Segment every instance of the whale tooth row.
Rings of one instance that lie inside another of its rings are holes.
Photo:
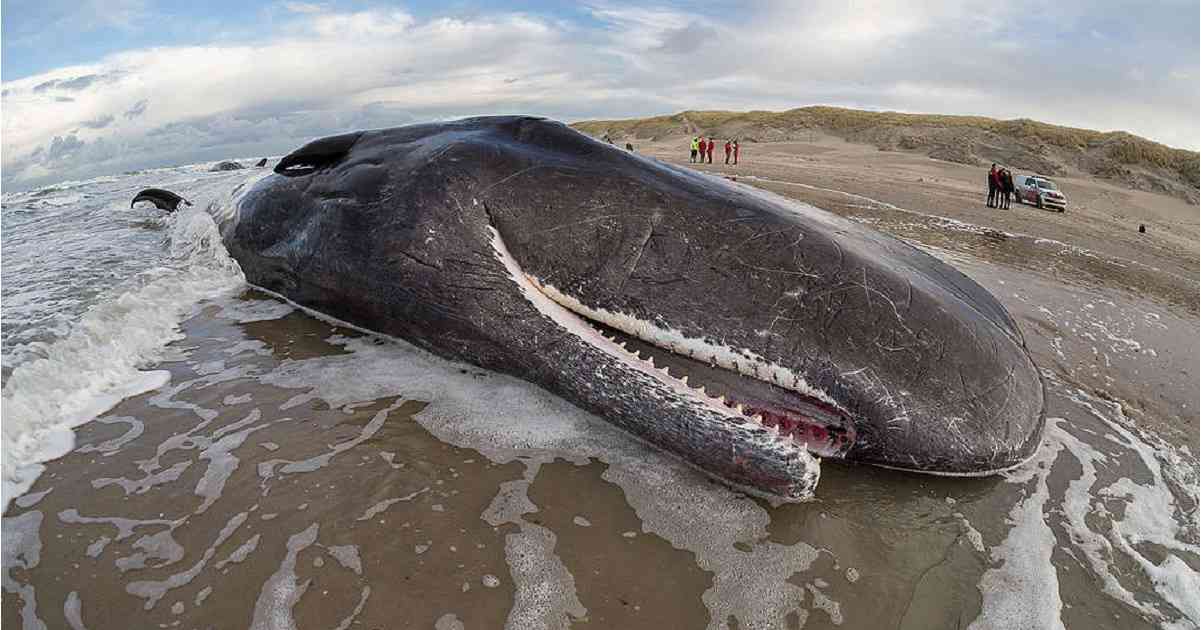
[[[688,385],[689,378],[686,374],[676,378],[695,396],[715,405],[720,405],[732,409],[753,430],[760,432],[772,441],[781,444],[796,445],[791,435],[782,434],[778,426],[765,424],[765,420],[762,414],[748,414],[744,405],[736,402],[731,402],[723,393],[716,396],[710,395],[704,385],[697,387],[692,387]],[[657,367],[654,361],[654,357],[648,353],[644,359],[641,350],[629,350],[626,341],[619,341],[615,336],[598,331],[602,337],[622,349],[648,366],[659,371],[665,375],[674,378],[667,366]],[[689,356],[704,363],[707,359],[712,365],[714,357],[696,358],[690,350]]]

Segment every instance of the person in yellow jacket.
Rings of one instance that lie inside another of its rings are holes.
[[[695,137],[691,140],[690,151],[690,162],[694,163],[697,161],[697,157],[699,148],[699,137]]]

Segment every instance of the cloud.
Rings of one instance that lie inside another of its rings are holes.
[[[53,90],[81,91],[86,89],[99,81],[111,81],[115,79],[120,75],[120,71],[115,71],[106,75],[98,74],[89,74],[77,76],[67,79],[54,79],[40,83],[33,87],[33,92],[37,93],[41,93]]]
[[[123,115],[127,119],[133,119],[142,115],[146,110],[148,103],[148,99],[143,99],[134,104],[125,111]]]
[[[661,41],[656,48],[657,51],[673,54],[686,54],[694,52],[719,40],[716,31],[708,26],[694,23],[680,28],[665,30],[661,36]]]
[[[83,147],[84,143],[78,139],[74,134],[67,136],[55,136],[51,142],[46,152],[48,159],[52,161],[56,160],[60,160],[73,154]]]
[[[322,12],[326,9],[323,5],[315,3],[299,2],[284,2],[282,6],[287,10],[296,13],[308,14]]]
[[[82,125],[90,129],[101,129],[111,124],[116,119],[111,115],[104,115],[92,120],[84,121]]]
[[[347,14],[336,14],[305,10],[316,14],[309,26],[317,36],[325,38],[339,37],[358,38],[375,38],[397,36],[414,24],[414,17],[402,11],[365,11]]]
[[[122,52],[86,64],[3,83],[3,174],[5,186],[225,157],[283,153],[314,137],[351,130],[484,113],[533,113],[568,119],[664,114],[684,109],[783,109],[818,103],[886,109],[1033,118],[1068,125],[1130,131],[1178,146],[1198,147],[1198,80],[1196,70],[1177,61],[1197,53],[1196,33],[1179,26],[1181,11],[1197,13],[1196,5],[1138,10],[1139,20],[1115,22],[1090,15],[1126,15],[1132,9],[1118,2],[1101,6],[1074,0],[1048,8],[1017,0],[999,5],[991,0],[847,3],[841,0],[694,8],[592,5],[585,20],[509,12],[419,18],[399,10],[338,11],[317,3],[285,2],[269,31],[254,40],[219,40],[203,46],[172,46]],[[1129,90],[1133,68],[1139,69],[1138,90]]]

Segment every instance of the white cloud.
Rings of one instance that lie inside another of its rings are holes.
[[[306,14],[317,13],[324,11],[325,7],[321,4],[304,2],[285,2],[281,5],[290,12]]]
[[[848,3],[840,0],[817,0],[703,14],[668,8],[592,7],[596,28],[516,13],[418,19],[397,9],[338,12],[314,3],[283,2],[287,17],[261,41],[135,50],[3,84],[3,178],[6,185],[85,176],[167,163],[286,151],[316,136],[354,129],[473,114],[521,112],[571,118],[661,114],[683,109],[780,109],[822,103],[904,110],[1036,118],[1064,124],[1131,131],[1179,146],[1198,146],[1197,72],[1176,64],[1158,67],[1121,49],[1063,51],[1053,32],[1033,33],[1019,18],[1030,10],[1018,0],[999,7],[993,2]],[[1072,28],[1083,9],[1061,6],[1051,28]],[[1146,69],[1138,92],[1124,89],[1129,80],[1115,67]],[[1038,77],[1038,89],[1013,90],[1018,77]],[[1081,25],[1082,40],[1095,41]]]
[[[308,11],[306,6],[306,12],[317,13],[311,25],[312,29],[318,36],[330,38],[339,37],[353,38],[374,37],[387,37],[399,35],[414,24],[414,17],[402,11],[365,11],[347,14],[321,14],[317,11]]]

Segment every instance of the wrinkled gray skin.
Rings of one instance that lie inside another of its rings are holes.
[[[314,141],[280,161],[275,173],[255,183],[230,216],[219,219],[224,241],[250,282],[329,315],[409,341],[436,354],[529,380],[720,478],[780,498],[795,499],[815,483],[798,453],[763,447],[762,427],[716,430],[730,421],[615,359],[536,311],[495,255],[493,227],[526,273],[594,308],[623,313],[698,338],[752,352],[791,369],[847,410],[856,439],[840,456],[846,460],[937,474],[985,474],[1016,465],[1033,455],[1044,423],[1043,386],[1015,323],[993,296],[953,268],[897,240],[817,209],[639,156],[590,139],[559,123],[524,117],[492,117],[357,133]],[[708,368],[709,382],[736,398],[769,397],[779,388],[717,368]],[[677,376],[694,361],[659,350]]]

